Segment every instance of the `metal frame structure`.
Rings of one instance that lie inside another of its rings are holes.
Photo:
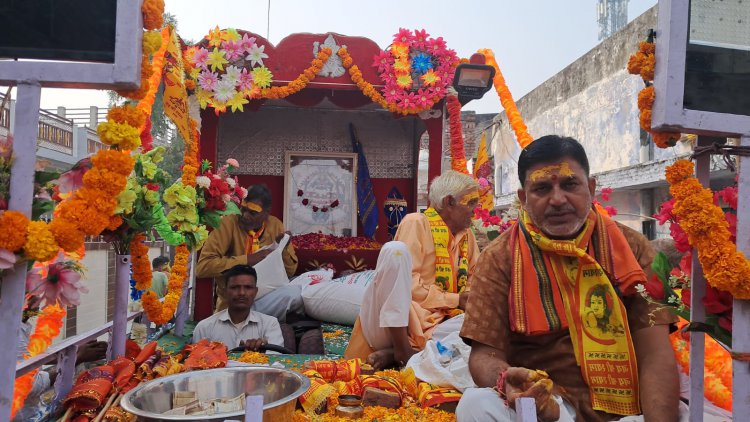
[[[750,117],[746,116],[687,109],[683,108],[685,77],[686,48],[688,41],[688,29],[690,14],[690,1],[682,0],[659,0],[656,52],[657,65],[655,70],[654,83],[656,95],[652,115],[652,128],[658,130],[681,131],[712,136],[734,136],[750,134]]]
[[[97,63],[36,60],[32,61],[0,60],[0,85],[11,85],[24,81],[38,82],[45,87],[117,89],[136,89],[140,83],[142,28],[141,0],[117,0],[116,30],[115,39],[115,63]]]
[[[130,89],[137,88],[140,83],[141,49],[143,20],[141,10],[142,0],[117,0],[115,64],[43,61],[0,61],[0,84],[17,85],[16,120],[14,131],[14,144],[15,158],[11,169],[9,209],[18,211],[30,218],[33,196],[33,187],[41,91],[41,87],[72,87],[81,88]],[[0,287],[0,337],[9,340],[0,345],[0,362],[15,362],[17,358],[17,340],[25,294],[26,262],[21,260],[8,275],[3,277]],[[13,365],[0,366],[0,420],[10,420],[16,371]],[[112,338],[123,338],[116,346],[123,350],[110,349],[110,356],[124,353],[124,340],[126,324],[127,287],[119,290],[115,301],[125,303],[125,308],[119,307],[121,312],[114,317]],[[68,350],[63,355],[61,360],[66,366],[76,356]],[[72,373],[62,378],[72,378]]]
[[[690,16],[690,2],[683,0],[660,0],[659,5],[656,53],[657,64],[654,79],[656,96],[652,116],[652,128],[659,130],[672,130],[698,134],[698,145],[705,146],[716,142],[711,136],[740,137],[742,146],[750,147],[750,116],[728,114],[687,109],[683,107],[684,94],[686,53]],[[690,421],[702,421],[704,400],[704,358],[705,336],[703,332],[691,332],[690,345]],[[737,228],[737,249],[750,258],[750,157],[739,157]],[[732,351],[734,356],[747,354],[750,350],[750,301],[734,299],[733,310]],[[741,415],[750,413],[750,362],[733,359],[733,415]],[[692,266],[691,299],[691,321],[705,322],[705,309],[702,302],[706,289],[703,273],[697,254],[693,253]],[[710,157],[706,155],[696,159],[696,175],[703,186],[709,186],[710,172]]]

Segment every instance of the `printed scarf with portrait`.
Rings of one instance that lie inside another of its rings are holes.
[[[592,210],[579,235],[573,240],[554,240],[543,235],[531,222],[527,213],[523,212],[519,223],[512,228],[513,267],[509,300],[511,330],[531,336],[568,328],[577,362],[590,391],[592,408],[620,416],[640,414],[637,363],[624,305],[620,299],[620,294],[632,294],[637,284],[646,282],[646,277],[631,250],[623,234],[611,219]]]
[[[448,247],[451,237],[450,231],[448,227],[435,209],[431,207],[425,210],[424,214],[428,219],[435,249],[435,283],[444,291],[452,293],[461,293],[465,290],[468,278],[468,236],[464,236],[459,246],[460,250],[460,255],[458,261],[457,269],[454,273],[454,267]]]

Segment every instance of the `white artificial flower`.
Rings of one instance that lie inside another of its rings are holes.
[[[199,176],[197,177],[196,178],[196,184],[201,187],[205,189],[209,188],[211,181],[209,177],[205,176]]]
[[[241,188],[241,199],[244,199],[247,195],[248,192],[246,188],[242,187]]]
[[[226,180],[231,189],[234,189],[236,185],[236,181],[232,178],[227,178]]]
[[[226,80],[227,83],[231,83],[235,86],[239,84],[241,71],[237,66],[232,65],[226,68],[226,73],[222,76],[222,80]]]
[[[236,93],[234,84],[230,81],[223,79],[217,83],[214,91],[214,95],[217,100],[221,102],[226,102],[233,98]]]
[[[249,53],[245,59],[251,62],[251,66],[255,66],[256,63],[261,66],[263,66],[263,59],[269,57],[264,51],[265,45],[259,47],[258,45],[254,43],[247,52]]]

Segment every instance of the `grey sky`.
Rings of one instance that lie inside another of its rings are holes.
[[[411,1],[401,0],[361,1],[341,0],[309,1],[271,0],[269,40],[276,46],[283,37],[296,32],[331,32],[371,38],[383,49],[388,45],[399,28],[424,29],[433,36],[442,36],[460,57],[467,57],[480,48],[492,48],[514,98],[519,98],[584,54],[598,43],[597,0],[514,0]],[[266,36],[268,0],[166,0],[166,10],[177,17],[179,34],[186,39],[198,40],[215,26],[243,29]],[[91,105],[105,106],[107,100],[103,91],[76,92],[74,96],[67,90],[45,90],[42,94],[42,108],[53,108],[57,106],[84,107]],[[482,100],[470,102],[464,109],[485,113],[499,113],[501,106],[493,89]],[[632,20],[655,4],[657,0],[629,0],[628,21]]]

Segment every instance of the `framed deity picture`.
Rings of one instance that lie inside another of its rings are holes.
[[[287,151],[285,158],[284,224],[287,230],[291,231],[294,235],[320,232],[340,236],[357,236],[357,204],[355,179],[357,172],[357,156],[353,153],[337,153],[333,152],[319,153]]]

